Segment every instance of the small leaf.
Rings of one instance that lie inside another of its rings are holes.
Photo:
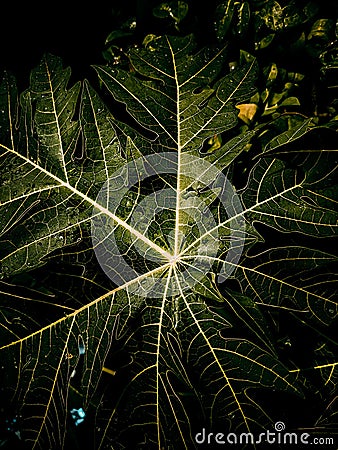
[[[222,42],[227,33],[233,18],[234,13],[235,9],[235,0],[228,0],[225,2],[221,2],[216,8],[215,13],[214,28],[215,26],[216,37],[218,41]]]
[[[256,113],[258,108],[257,104],[251,103],[246,104],[236,105],[236,108],[240,109],[239,110],[239,112],[238,117],[245,123],[249,125],[252,121]]]

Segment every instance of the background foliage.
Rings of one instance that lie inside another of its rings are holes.
[[[207,7],[199,2],[159,2],[154,0],[114,4],[107,39],[86,58],[86,52],[67,51],[59,53],[73,69],[73,76],[54,55],[32,62],[30,84],[27,90],[28,68],[15,74],[19,80],[20,114],[16,116],[14,77],[5,73],[1,89],[2,105],[13,105],[16,122],[13,135],[2,118],[1,142],[3,146],[29,150],[34,158],[53,146],[55,141],[36,138],[44,134],[44,117],[38,113],[51,105],[41,95],[47,82],[44,65],[55,75],[53,88],[63,110],[60,121],[68,178],[86,196],[94,198],[96,190],[105,180],[100,168],[101,155],[92,124],[96,117],[101,134],[107,138],[106,150],[111,162],[110,172],[136,154],[127,146],[131,139],[139,149],[146,148],[156,128],[134,111],[128,92],[141,93],[132,85],[128,85],[127,93],[119,92],[113,80],[123,71],[148,86],[144,69],[136,56],[157,54],[160,36],[171,35],[173,40],[191,33],[199,50],[205,46],[216,49],[226,46],[225,57],[211,85],[226,75],[230,78],[255,61],[255,78],[236,101],[237,123],[218,129],[203,142],[201,154],[222,166],[241,195],[252,240],[234,279],[219,287],[212,278],[186,301],[200,322],[208,323],[205,329],[214,349],[226,341],[233,360],[217,358],[230,373],[237,368],[244,380],[236,373],[240,401],[252,422],[259,428],[278,420],[285,421],[289,430],[306,430],[321,435],[337,435],[337,341],[336,250],[337,206],[336,166],[338,103],[337,2],[301,1],[209,1]],[[34,373],[53,382],[53,371],[64,357],[69,364],[57,381],[57,393],[53,397],[46,428],[60,430],[58,411],[65,412],[64,425],[68,432],[64,442],[65,448],[88,448],[87,442],[99,442],[101,429],[117,404],[119,413],[110,419],[111,430],[102,448],[157,448],[150,426],[145,436],[137,429],[125,432],[128,422],[144,419],[135,406],[146,402],[147,382],[132,387],[127,401],[120,398],[134,374],[147,363],[145,344],[152,340],[141,330],[156,316],[149,304],[141,306],[135,299],[131,309],[109,310],[109,302],[99,302],[86,318],[87,305],[101,296],[104,300],[114,286],[109,284],[90,251],[90,229],[82,225],[73,233],[63,232],[63,228],[86,220],[92,206],[60,189],[54,200],[47,195],[38,198],[50,206],[41,222],[58,229],[57,240],[51,241],[42,227],[37,230],[35,218],[39,213],[33,200],[30,205],[14,202],[15,214],[2,208],[1,344],[4,348],[1,360],[1,445],[5,448],[31,448],[40,425],[24,425],[35,414],[33,404],[45,401],[42,382],[34,387]],[[182,299],[170,307],[174,318],[179,313],[179,326],[173,330],[169,319],[165,326],[170,331],[161,356],[183,376],[168,379],[174,394],[167,396],[175,405],[184,438],[179,444],[170,424],[163,423],[162,447],[167,448],[191,447],[191,436],[205,426],[221,431],[241,429],[241,421],[227,409],[232,400],[225,396],[219,401],[209,384],[219,382],[217,372],[205,375],[207,364],[187,353],[188,344],[198,335]],[[47,176],[32,172],[4,153],[1,168],[1,200],[18,195],[14,189],[47,188],[51,182]],[[253,208],[263,179],[262,202],[292,184],[294,178],[305,180],[295,197],[281,196],[281,203],[266,210]],[[13,241],[18,248],[28,242],[30,234],[48,240],[48,246],[32,250],[24,263],[9,259]],[[70,336],[60,322],[48,334],[40,331],[74,310],[79,311],[76,329]],[[283,380],[279,383],[244,362],[248,354],[256,364],[261,361],[268,370],[275,368]],[[56,152],[43,162],[49,173],[62,179]],[[82,341],[84,334],[103,339],[97,355]],[[59,440],[49,430],[36,444],[39,449]],[[49,352],[53,345],[67,339],[69,343],[69,360],[61,351]],[[5,346],[34,333],[42,339],[24,341],[15,346]],[[84,407],[86,416],[82,424],[71,410]],[[107,124],[114,127],[117,139],[109,146],[111,135]],[[81,134],[86,154],[74,143]],[[192,353],[203,350],[205,342],[201,339]],[[102,64],[97,77],[89,65]],[[259,389],[248,391],[248,386],[257,383],[262,374]],[[49,360],[45,368],[41,361],[45,353]],[[77,172],[73,157],[83,169]],[[134,357],[138,368],[129,368]],[[90,79],[81,87],[77,80]],[[121,293],[116,304],[125,302]],[[118,154],[117,140],[124,151]],[[161,148],[171,144],[161,140]],[[58,208],[60,199],[66,208]],[[285,379],[292,388],[284,388]]]

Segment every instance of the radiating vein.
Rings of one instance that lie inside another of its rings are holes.
[[[172,255],[163,249],[124,221],[114,214],[108,209],[98,203],[68,183],[62,180],[55,175],[51,173],[31,160],[17,152],[4,146],[5,145],[0,144],[0,147],[4,148],[5,150],[13,153],[39,170],[55,180],[58,183],[58,187],[64,187],[83,199],[90,204],[96,209],[109,217],[114,220],[117,224],[121,226],[127,230],[138,239],[139,239],[145,243],[150,247],[156,251],[169,260]]]
[[[43,333],[44,331],[49,330],[58,324],[64,322],[73,317],[78,315],[81,311],[87,310],[98,303],[104,300],[118,292],[128,288],[134,284],[139,282],[146,278],[151,276],[157,273],[160,273],[170,267],[170,263],[169,262],[153,270],[139,276],[114,289],[107,292],[98,298],[67,315],[31,334],[23,338],[0,347],[0,351],[3,349],[10,347],[27,340],[35,336]]]
[[[54,95],[54,89],[52,83],[51,74],[46,60],[45,62],[46,68],[46,72],[48,77],[48,81],[50,86],[50,90],[53,107],[53,113],[55,118],[55,122],[57,127],[57,131],[60,148],[61,160],[62,166],[66,180],[66,183],[69,184],[68,175],[66,166],[65,162],[63,146],[61,132],[56,107]]]
[[[69,330],[67,334],[67,338],[64,344],[62,354],[59,360],[59,363],[57,368],[53,377],[53,384],[51,390],[50,388],[50,393],[48,401],[45,410],[45,415],[41,423],[40,429],[38,431],[36,439],[33,445],[32,450],[34,450],[39,441],[39,437],[45,425],[45,423],[48,413],[50,405],[53,400],[53,398],[54,390],[57,384],[58,376],[59,373],[61,368],[61,364],[63,363],[65,354],[68,344],[69,339],[71,335],[71,331],[73,327],[75,321],[75,317],[73,317],[73,319],[70,325]],[[37,360],[38,362],[38,357]]]
[[[181,181],[181,146],[180,123],[180,93],[179,89],[177,69],[176,65],[175,56],[171,45],[168,39],[167,40],[171,53],[173,66],[174,70],[176,87],[176,101],[177,109],[176,113],[177,117],[177,174],[176,199],[175,225],[174,251],[174,257],[177,257],[179,250],[179,240],[180,208],[180,203],[181,189],[180,185]]]
[[[183,299],[186,307],[189,312],[194,323],[195,323],[199,333],[205,341],[219,369],[225,380],[226,384],[229,388],[236,404],[237,408],[240,412],[247,429],[250,433],[250,429],[248,421],[237,395],[231,384],[229,379],[222,365],[217,356],[214,348],[205,334],[199,322],[196,318],[184,293],[181,287],[176,271],[175,270],[175,275],[177,284],[178,284],[182,299]]]
[[[158,446],[159,450],[162,448],[161,443],[161,427],[159,407],[160,407],[160,394],[159,390],[160,386],[159,387],[160,375],[160,354],[162,334],[163,320],[164,313],[167,300],[167,294],[172,274],[172,266],[169,267],[168,275],[162,300],[160,307],[160,314],[159,318],[157,339],[156,354],[156,406],[157,426],[157,430]]]
[[[189,251],[193,247],[204,238],[214,232],[218,229],[225,226],[232,221],[237,219],[237,218],[241,217],[249,212],[253,211],[257,208],[267,203],[272,201],[277,198],[280,197],[286,193],[291,191],[302,186],[297,184],[262,201],[253,205],[253,206],[249,207],[238,213],[230,217],[224,221],[218,224],[206,232],[202,234],[192,243],[183,250],[179,255],[180,258]]]

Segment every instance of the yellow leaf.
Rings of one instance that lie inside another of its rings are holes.
[[[258,108],[257,104],[251,103],[247,103],[249,104],[241,104],[236,106],[237,109],[239,109],[239,113],[238,116],[244,123],[249,124],[252,120]]]

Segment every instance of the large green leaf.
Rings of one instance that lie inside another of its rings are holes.
[[[3,410],[20,418],[19,436],[30,448],[59,449],[71,445],[75,425],[92,421],[92,448],[195,448],[195,435],[204,427],[212,431],[259,432],[281,418],[266,400],[267,392],[280,392],[291,398],[302,398],[302,386],[297,380],[298,372],[279,357],[269,318],[264,319],[263,308],[305,310],[313,322],[330,323],[337,315],[337,304],[325,290],[325,267],[336,259],[328,253],[290,245],[256,252],[254,247],[263,243],[255,224],[264,224],[279,233],[332,236],[337,232],[336,187],[325,162],[332,152],[312,158],[301,152],[291,165],[268,152],[305,134],[308,121],[295,133],[284,134],[259,157],[240,196],[230,182],[231,166],[258,131],[239,132],[236,105],[252,97],[257,69],[255,60],[227,72],[225,49],[198,49],[191,38],[164,37],[151,41],[151,48],[130,50],[131,71],[107,67],[95,67],[101,83],[112,96],[110,111],[87,81],[69,88],[70,69],[64,69],[58,58],[48,55],[32,73],[30,88],[18,98],[13,78],[6,74],[1,85],[0,200],[1,244],[1,313]],[[205,149],[207,140],[230,130],[236,135],[223,144]],[[115,119],[122,116],[120,103],[125,104],[129,119],[125,122]],[[244,336],[235,335],[238,324],[246,330]]]

